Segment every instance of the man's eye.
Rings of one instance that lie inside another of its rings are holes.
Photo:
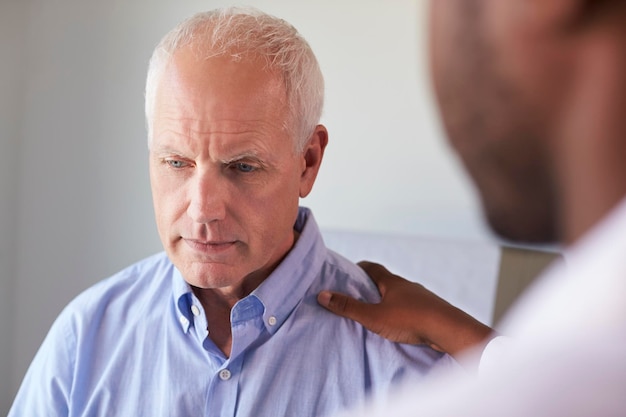
[[[256,170],[256,167],[252,166],[252,165],[240,162],[238,163],[233,164],[233,167],[237,170],[241,172],[246,173],[252,172]]]
[[[175,168],[181,168],[185,166],[185,164],[183,161],[179,160],[166,160],[166,162],[170,167]]]

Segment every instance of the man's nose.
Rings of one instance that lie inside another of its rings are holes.
[[[226,203],[228,195],[228,189],[226,180],[219,175],[206,169],[204,172],[198,171],[192,180],[190,185],[189,196],[188,214],[191,219],[196,222],[205,224],[224,219],[226,214]]]

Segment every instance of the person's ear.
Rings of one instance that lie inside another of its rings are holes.
[[[314,131],[309,139],[305,148],[302,153],[303,163],[303,167],[300,180],[300,197],[303,198],[307,196],[311,191],[321,164],[326,146],[328,142],[328,133],[326,128],[322,125],[317,125]]]

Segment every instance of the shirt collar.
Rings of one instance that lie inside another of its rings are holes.
[[[179,323],[185,333],[188,331],[190,326],[193,321],[193,314],[191,310],[192,302],[192,293],[191,288],[182,276],[179,270],[174,265],[173,270],[173,299],[177,307]]]
[[[302,300],[307,290],[311,285],[320,270],[325,258],[326,250],[319,229],[311,212],[308,208],[300,207],[297,220],[294,229],[300,233],[299,237],[295,245],[280,264],[270,275],[251,295],[258,298],[264,306],[263,321],[269,333],[273,334],[277,331],[293,310]]]
[[[294,246],[284,259],[265,281],[248,296],[238,302],[231,313],[232,322],[244,321],[254,316],[263,315],[263,322],[270,335],[276,332],[303,297],[317,275],[325,258],[325,247],[317,224],[309,208],[300,207],[294,228],[300,234]],[[179,322],[184,332],[188,331],[193,321],[191,288],[178,269],[174,266],[173,279],[173,294],[178,313]]]

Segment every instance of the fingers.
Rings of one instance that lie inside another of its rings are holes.
[[[368,261],[360,261],[357,265],[368,275],[370,279],[374,282],[378,289],[380,294],[384,297],[387,287],[391,280],[398,278],[393,274],[382,265],[380,264]]]
[[[357,263],[360,268],[364,270],[376,284],[383,280],[392,274],[382,265],[374,262],[366,261],[361,261]]]
[[[335,314],[358,322],[367,327],[369,326],[371,321],[375,319],[372,309],[374,305],[361,302],[345,295],[328,291],[321,291],[318,295],[317,299],[319,304]]]

